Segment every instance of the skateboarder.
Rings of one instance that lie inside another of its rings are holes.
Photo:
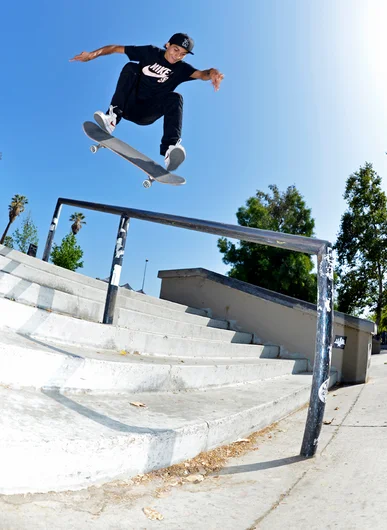
[[[93,115],[97,123],[109,133],[112,134],[116,126],[122,118],[140,125],[149,125],[164,115],[164,132],[160,147],[160,154],[165,157],[165,165],[168,171],[174,171],[185,159],[185,150],[181,144],[182,117],[183,111],[183,97],[174,91],[179,84],[194,79],[210,80],[217,91],[224,76],[216,69],[198,70],[189,64],[183,61],[187,54],[193,54],[194,41],[188,35],[181,33],[175,33],[164,46],[164,50],[154,46],[134,46],[108,45],[91,52],[83,52],[73,57],[71,61],[87,62],[100,56],[115,53],[125,53],[130,60],[123,68],[119,77],[116,89],[107,112],[98,111]]]

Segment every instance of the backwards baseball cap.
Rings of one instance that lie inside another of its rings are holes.
[[[180,46],[185,49],[188,53],[193,54],[192,50],[194,46],[194,42],[192,38],[190,38],[187,34],[181,33],[175,33],[169,40],[169,44],[174,44]]]

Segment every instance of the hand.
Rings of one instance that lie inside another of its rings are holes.
[[[83,51],[83,52],[70,59],[70,62],[73,61],[87,62],[91,60],[93,58],[92,53]]]
[[[211,82],[214,87],[215,91],[218,91],[220,87],[220,84],[224,78],[224,75],[221,73],[216,69],[211,69],[210,74],[210,76]]]

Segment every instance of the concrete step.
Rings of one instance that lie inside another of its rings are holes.
[[[217,387],[234,385],[308,371],[308,360],[256,359],[240,359],[232,361],[223,359],[190,359],[121,354],[115,351],[90,349],[38,341],[2,328],[0,339],[0,384],[7,385],[15,388],[30,387],[37,389],[56,389],[62,391],[74,391],[107,393],[200,390]]]
[[[114,395],[65,394],[52,390],[37,391],[11,389],[0,387],[0,494],[73,490],[169,466],[221,445],[227,444],[269,425],[305,404],[310,397],[311,374],[299,374],[232,387],[199,392],[151,393]],[[147,407],[134,407],[130,402],[143,402]]]
[[[168,330],[170,335],[194,338],[207,338],[211,340],[228,340],[240,343],[251,343],[253,339],[252,334],[235,331],[228,331],[226,322],[164,309],[147,304],[156,314],[146,314],[122,307],[118,309],[115,321],[118,326],[140,331],[150,331],[162,333]],[[102,322],[104,304],[80,297],[65,293],[30,282],[0,271],[0,296],[25,304],[52,311],[61,313],[96,322]],[[122,301],[130,306],[130,301],[121,296]]]
[[[107,289],[107,283],[45,262],[4,246],[0,244],[0,271],[4,272],[25,280],[66,293],[103,303],[105,302]],[[160,308],[208,317],[211,312],[202,309],[190,308],[186,306],[122,288],[119,288],[119,295],[128,300],[138,302],[142,304],[147,303],[151,304]]]
[[[168,329],[163,333],[144,332],[116,326],[107,325],[86,321],[21,304],[4,298],[0,298],[0,313],[2,317],[0,323],[0,328],[8,328],[22,335],[45,341],[51,341],[64,344],[120,351],[124,350],[130,353],[139,353],[143,355],[169,356],[181,358],[200,358],[204,357],[219,358],[263,357],[268,358],[277,358],[279,354],[279,347],[272,345],[240,344],[222,340],[181,338],[170,334]],[[227,334],[222,337],[232,339],[231,335]]]
[[[117,298],[117,306],[121,309],[128,309],[151,315],[166,317],[178,321],[184,322],[222,329],[241,331],[234,321],[211,318],[211,309],[202,310],[176,304],[173,307],[169,306],[164,306],[157,301],[161,300],[147,295],[143,295],[143,299],[131,297],[125,294],[125,290],[121,289]]]

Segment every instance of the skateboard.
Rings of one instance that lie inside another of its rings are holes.
[[[92,153],[97,153],[100,148],[107,148],[131,163],[146,173],[147,179],[143,181],[144,188],[150,188],[154,181],[164,184],[167,184],[176,186],[185,184],[186,180],[184,178],[169,172],[164,168],[145,155],[135,149],[119,139],[111,135],[105,131],[98,125],[93,122],[87,121],[83,123],[83,130],[87,136],[97,143],[96,145],[91,145],[90,149]]]

